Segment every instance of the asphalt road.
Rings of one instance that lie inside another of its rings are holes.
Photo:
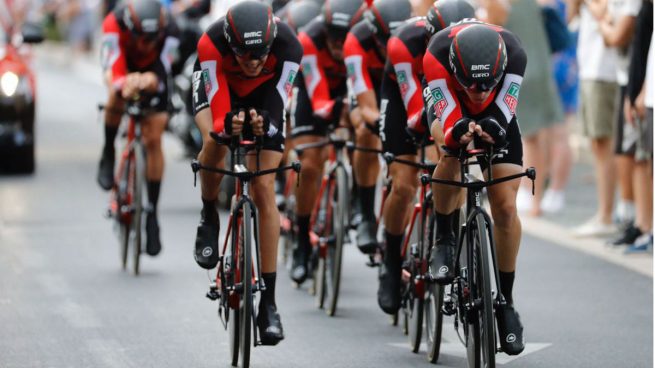
[[[165,141],[167,166],[161,197],[160,213],[164,251],[159,257],[144,260],[139,278],[120,270],[117,240],[110,221],[103,218],[109,196],[98,188],[94,178],[102,137],[102,128],[95,107],[104,97],[103,87],[68,67],[41,60],[37,61],[39,87],[37,141],[38,166],[35,176],[0,176],[0,367],[228,367],[227,332],[222,329],[216,314],[216,303],[204,298],[208,283],[207,273],[196,266],[191,253],[200,206],[199,190],[193,187],[193,176],[177,142],[170,136]],[[497,356],[501,367],[653,367],[653,279],[587,255],[524,235],[514,296],[526,328],[528,347],[520,357]],[[287,337],[279,346],[255,348],[251,359],[254,367],[429,367],[424,352],[412,354],[400,329],[392,326],[376,305],[376,272],[364,265],[365,259],[354,247],[347,247],[338,316],[331,318],[314,307],[314,301],[305,290],[293,289],[284,271],[278,277],[278,301]],[[447,320],[443,351],[438,367],[465,367],[464,350],[453,333],[451,320]]]

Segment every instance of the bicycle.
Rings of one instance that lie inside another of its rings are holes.
[[[531,167],[519,174],[493,179],[491,163],[496,154],[491,146],[484,149],[461,150],[457,156],[451,155],[445,157],[457,157],[460,163],[461,173],[461,181],[434,179],[427,175],[421,177],[422,184],[436,183],[464,188],[466,189],[465,219],[461,225],[457,244],[455,277],[447,293],[443,287],[443,315],[455,315],[454,326],[461,342],[467,347],[467,358],[469,367],[495,367],[495,355],[499,350],[496,339],[495,309],[507,303],[500,290],[496,252],[491,219],[482,206],[482,192],[484,188],[504,182],[524,177],[528,177],[534,183],[537,171]],[[469,165],[480,164],[476,161],[469,164],[468,159],[484,157],[489,164],[487,181],[481,180],[469,174]],[[461,323],[464,337],[459,333],[459,323]]]
[[[256,311],[254,307],[255,293],[267,289],[261,276],[260,257],[259,220],[256,206],[250,195],[250,182],[258,177],[292,169],[296,172],[300,172],[300,165],[297,161],[290,165],[266,170],[259,170],[259,157],[262,145],[258,138],[256,142],[240,140],[239,136],[228,140],[219,136],[215,133],[211,133],[212,138],[221,144],[230,143],[232,170],[227,170],[203,166],[196,159],[191,163],[195,186],[196,176],[200,169],[233,177],[236,179],[236,188],[228,223],[228,226],[217,268],[217,273],[206,296],[211,300],[219,300],[218,314],[225,329],[229,330],[229,341],[231,362],[232,366],[248,367],[250,363],[250,347],[261,345],[257,335]],[[256,149],[256,171],[249,171],[244,164],[244,157],[250,149]]]
[[[352,182],[347,162],[347,156],[344,151],[348,141],[347,136],[347,128],[339,127],[332,132],[327,139],[316,142],[299,145],[294,148],[299,158],[305,150],[321,148],[328,146],[332,147],[315,204],[310,217],[310,237],[314,250],[310,264],[317,263],[314,273],[312,290],[315,295],[318,308],[323,309],[327,303],[326,313],[330,316],[334,316],[336,312],[341,279],[343,248],[348,230],[350,186]]]
[[[126,129],[126,143],[120,155],[120,159],[115,178],[115,184],[110,195],[108,217],[114,219],[119,230],[119,237],[121,244],[121,255],[122,267],[125,271],[127,267],[130,246],[132,249],[132,268],[135,275],[139,275],[140,267],[140,256],[142,252],[143,240],[143,216],[148,210],[144,204],[145,170],[146,172],[145,149],[141,139],[142,135],[140,121],[149,114],[147,107],[142,107],[142,101],[138,99],[126,102],[125,112],[128,121]],[[105,109],[105,105],[99,104],[97,110],[101,111]]]

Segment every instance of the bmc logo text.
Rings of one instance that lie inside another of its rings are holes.
[[[489,70],[490,68],[490,64],[486,64],[482,65],[472,65],[471,69],[472,71],[485,70]]]
[[[244,33],[244,38],[261,37],[262,35],[262,31],[254,31],[252,32],[248,32]]]

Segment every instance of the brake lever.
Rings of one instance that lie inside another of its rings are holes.
[[[529,167],[531,168],[526,169],[526,176],[531,180],[532,184],[532,194],[534,197],[535,193],[535,185],[536,173],[536,169],[533,167]]]
[[[198,161],[199,160],[194,160],[191,162],[191,166],[194,176],[194,187],[196,187],[197,183],[197,174],[200,169],[200,165]]]

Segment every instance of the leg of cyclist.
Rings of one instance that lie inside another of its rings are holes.
[[[142,137],[146,152],[146,174],[149,208],[146,220],[146,231],[147,237],[146,250],[149,255],[154,256],[158,254],[161,250],[161,244],[159,234],[159,228],[157,216],[157,207],[164,168],[164,158],[161,141],[162,136],[169,118],[169,114],[165,112],[158,112],[144,119],[142,127]]]
[[[355,151],[353,157],[353,168],[355,180],[358,184],[358,196],[362,219],[357,228],[357,246],[362,252],[367,254],[374,253],[378,246],[377,237],[377,222],[374,209],[376,192],[376,187],[380,166],[377,154],[359,151]],[[360,94],[357,98],[359,103],[363,105],[354,109],[350,115],[350,119],[355,131],[355,137],[356,145],[368,148],[380,149],[381,145],[379,137],[370,129],[379,116],[374,91],[370,90]]]
[[[299,185],[296,189],[296,214],[298,234],[298,244],[294,250],[291,275],[292,280],[300,284],[308,277],[308,264],[312,249],[310,238],[310,221],[311,213],[314,207],[319,188],[319,184],[327,154],[327,148],[318,148],[305,150],[300,158],[301,164],[300,181]],[[322,137],[315,135],[303,135],[293,139],[294,146],[320,141]]]
[[[400,284],[402,260],[401,255],[401,248],[406,228],[412,208],[411,204],[416,195],[418,184],[418,169],[404,164],[392,163],[389,168],[389,172],[392,182],[392,188],[385,202],[383,213],[385,227],[384,236],[385,240],[383,265],[380,271],[378,295],[378,303],[382,310],[389,314],[394,314],[400,306]],[[411,161],[417,161],[417,155],[400,155],[396,158]]]
[[[114,90],[109,78],[107,82],[110,90],[104,113],[104,144],[98,168],[97,181],[101,188],[105,190],[110,190],[114,184],[115,148],[114,143],[119,127],[122,118],[124,106],[124,102],[120,96]]]
[[[436,224],[437,228],[435,242],[436,249],[430,252],[429,269],[429,273],[434,280],[443,285],[452,282],[454,275],[455,253],[457,244],[454,230],[454,226],[458,220],[459,216],[459,209],[463,203],[464,195],[464,190],[460,188],[438,184],[433,184],[432,189],[435,211]],[[457,158],[442,156],[432,178],[447,180],[460,180],[461,176],[460,168],[460,164]]]
[[[198,227],[195,245],[195,260],[202,268],[209,269],[214,268],[218,262],[219,255],[218,246],[218,238],[220,226],[217,208],[217,200],[220,183],[222,179],[222,175],[203,170],[199,172],[201,187],[201,197],[203,204],[200,223]],[[210,135],[212,128],[212,120],[211,113],[209,109],[200,110],[196,115],[196,122],[198,127],[202,134],[203,140],[203,145],[198,157],[199,162],[204,166],[210,167],[221,168],[225,168],[224,159],[229,149],[224,145],[219,145]]]
[[[277,257],[277,249],[280,232],[280,220],[279,213],[275,199],[275,174],[270,174],[255,179],[252,183],[252,195],[258,211],[262,277],[266,286],[266,290],[262,291],[257,322],[261,332],[262,343],[266,345],[274,345],[284,338],[282,325],[277,309],[275,299],[275,289]],[[278,168],[283,153],[266,149],[260,155],[260,170]],[[255,158],[251,156],[248,160],[250,170],[256,169]]]
[[[488,188],[491,213],[494,220],[494,235],[495,239],[501,291],[506,300],[507,304],[497,310],[497,316],[501,346],[506,353],[512,355],[519,354],[524,349],[523,334],[523,329],[518,312],[514,308],[512,292],[514,280],[516,261],[519,249],[521,234],[521,226],[516,207],[516,196],[520,183],[518,179],[493,186]],[[493,165],[493,176],[497,178],[521,173],[523,167],[513,164],[505,164]]]

